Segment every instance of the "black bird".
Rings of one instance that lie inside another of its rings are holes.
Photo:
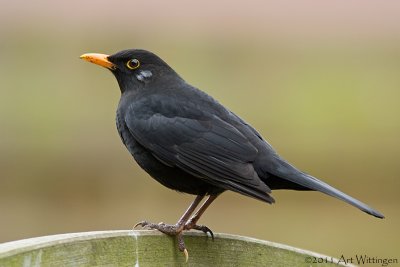
[[[102,54],[85,54],[80,57],[85,60],[107,68],[113,73],[117,80],[121,91],[121,97],[117,111],[116,124],[122,141],[139,165],[156,180],[168,188],[198,196],[175,225],[155,224],[145,221],[137,223],[170,235],[177,236],[180,251],[187,253],[182,237],[182,230],[196,229],[212,235],[211,229],[196,223],[209,205],[226,189],[272,204],[275,200],[270,196],[271,190],[282,189],[305,190],[315,190],[340,199],[375,217],[384,218],[382,214],[361,202],[306,173],[299,170],[280,157],[268,142],[251,126],[210,96],[189,84],[166,63],[152,52],[136,49],[122,51],[110,56]],[[192,217],[191,216],[205,195],[209,197]]]

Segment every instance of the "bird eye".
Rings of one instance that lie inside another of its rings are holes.
[[[129,60],[126,64],[127,67],[132,70],[137,69],[140,65],[140,64],[139,60],[135,59],[130,59],[132,60]]]

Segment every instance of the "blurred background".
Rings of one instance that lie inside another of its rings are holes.
[[[0,242],[60,233],[129,228],[142,219],[175,223],[194,197],[169,190],[158,184],[137,166],[121,142],[115,127],[115,111],[120,95],[116,81],[108,71],[80,60],[79,56],[85,52],[114,53],[125,48],[143,48],[157,53],[189,82],[213,96],[259,130],[281,155],[296,166],[372,206],[384,214],[387,219],[379,220],[337,200],[316,192],[274,191],[275,205],[270,205],[230,192],[224,193],[208,210],[201,221],[215,231],[243,235],[282,243],[339,257],[360,254],[379,257],[400,257],[399,165],[400,151],[400,2],[363,0],[315,1],[200,1],[8,1],[0,0]]]

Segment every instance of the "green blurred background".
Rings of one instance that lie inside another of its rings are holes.
[[[158,54],[189,82],[210,94],[254,126],[289,162],[380,210],[387,218],[383,220],[373,218],[342,202],[316,192],[274,191],[276,202],[273,206],[230,192],[224,193],[205,214],[201,221],[215,231],[249,236],[274,241],[339,257],[365,253],[370,256],[400,258],[399,166],[400,150],[400,2],[394,1],[245,1],[241,3],[207,0],[200,3],[187,1],[49,1],[0,1],[0,242],[59,233],[113,229],[129,229],[138,221],[143,219],[175,223],[194,197],[170,191],[154,181],[136,165],[122,144],[115,128],[115,110],[120,96],[116,81],[106,70],[79,60],[80,55],[87,52],[113,53],[126,48],[145,48]]]

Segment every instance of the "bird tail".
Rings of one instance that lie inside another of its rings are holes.
[[[365,212],[378,218],[384,218],[384,215],[365,204],[354,198],[340,191],[324,182],[323,182],[312,176],[302,172],[297,169],[284,160],[280,158],[275,158],[275,162],[273,164],[275,173],[271,173],[281,178],[310,189],[312,190],[319,191],[328,195],[344,201],[356,207]]]

